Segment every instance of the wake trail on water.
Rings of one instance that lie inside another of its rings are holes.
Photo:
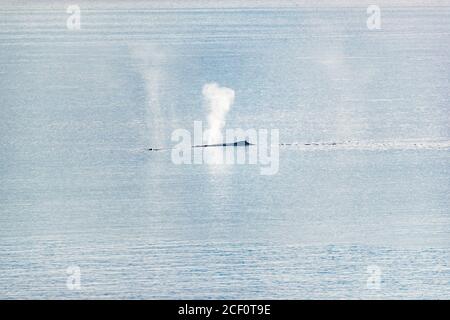
[[[332,142],[305,142],[279,143],[280,147],[290,148],[300,150],[369,150],[378,151],[387,150],[446,150],[450,149],[450,140],[393,140],[389,141],[354,141]]]

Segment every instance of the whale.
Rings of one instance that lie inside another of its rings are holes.
[[[245,146],[254,145],[245,140],[241,140],[243,141],[239,141],[231,143],[213,144],[195,145],[191,147],[195,148],[199,148],[212,147],[218,147],[237,146]]]
[[[192,148],[198,148],[217,147],[230,147],[249,146],[254,145],[246,140],[242,140],[240,141],[232,142],[232,143],[212,144],[194,145],[190,147]],[[150,148],[147,150],[152,151],[157,151],[167,149],[172,149],[170,148]]]

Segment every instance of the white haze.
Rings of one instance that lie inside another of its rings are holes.
[[[234,90],[226,87],[221,87],[216,83],[208,83],[203,86],[202,92],[206,103],[207,108],[209,112],[207,119],[208,123],[208,130],[206,136],[206,140],[208,144],[223,143],[223,137],[222,130],[226,122],[226,116],[233,104],[235,95]]]

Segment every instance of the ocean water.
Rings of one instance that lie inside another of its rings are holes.
[[[289,299],[450,298],[450,59],[450,7],[408,7],[382,8],[381,30],[368,30],[366,7],[296,7],[182,8],[134,7],[132,2],[119,6],[81,4],[81,30],[67,30],[66,5],[46,2],[33,6],[5,5],[0,10],[0,299],[78,299],[91,298],[163,299],[282,298]],[[279,173],[261,176],[259,165],[174,165],[170,151],[148,152],[149,147],[171,146],[171,132],[180,128],[192,129],[194,121],[207,121],[202,94],[203,84],[215,82],[235,90],[235,101],[227,116],[226,128],[279,129],[280,136]],[[80,268],[80,288],[67,286],[69,267]]]

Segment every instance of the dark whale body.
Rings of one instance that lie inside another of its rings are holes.
[[[197,148],[216,147],[222,147],[235,146],[233,147],[240,146],[247,146],[252,145],[254,144],[250,143],[246,140],[241,140],[243,141],[239,141],[232,143],[214,144],[195,145],[191,147],[193,148]],[[147,150],[152,151],[156,151],[163,150],[166,148],[150,148]]]
[[[204,147],[218,147],[235,146],[245,146],[254,145],[245,140],[241,141],[239,141],[232,143],[214,144],[197,145],[193,146],[193,148]]]

